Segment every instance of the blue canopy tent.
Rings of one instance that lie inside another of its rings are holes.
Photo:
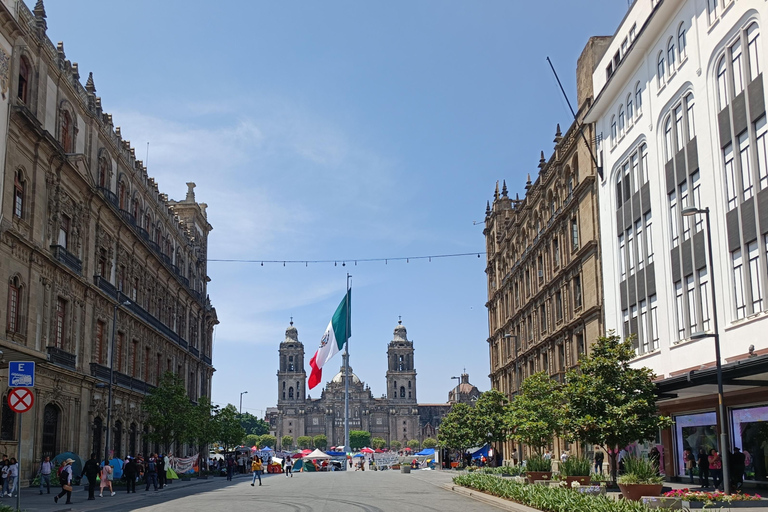
[[[490,447],[490,446],[486,444],[486,445],[475,451],[471,454],[472,459],[475,460],[482,458],[483,456],[488,457],[488,451]]]
[[[345,457],[346,455],[346,453],[345,452],[335,451],[327,451],[326,454],[332,457]]]
[[[263,448],[259,451],[265,451],[263,452],[271,451],[275,451],[268,446]]]
[[[418,456],[434,456],[435,452],[435,448],[426,448],[421,451],[413,455]]]

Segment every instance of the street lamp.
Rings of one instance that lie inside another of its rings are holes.
[[[116,302],[113,307],[113,318],[111,338],[110,357],[110,367],[108,389],[108,397],[107,412],[106,427],[105,450],[105,460],[109,460],[109,448],[111,428],[111,417],[113,398],[114,366],[117,313],[119,307],[131,304],[131,301],[127,299],[121,302]]]
[[[723,382],[717,312],[716,306],[715,283],[714,275],[710,275],[710,292],[712,296],[713,331],[691,333],[691,339],[701,339],[709,337],[714,338],[716,361],[716,368],[718,392],[718,410],[720,421],[720,440],[724,493],[731,494],[729,449],[727,419],[725,413],[723,393]],[[710,217],[710,211],[708,207],[701,209],[691,205],[681,210],[682,216],[694,216],[700,214],[705,216],[707,234],[708,256],[711,272],[714,272]]]
[[[243,394],[247,394],[248,392],[249,391],[245,391],[240,393],[240,408],[239,412],[241,416],[242,414],[242,398]]]
[[[519,394],[521,383],[519,365],[519,356],[518,335],[506,334],[502,335],[504,339],[508,339],[513,338],[515,346],[514,358],[515,364],[515,376],[514,378],[516,386],[515,394]],[[514,442],[509,444],[514,454],[515,449]],[[523,448],[522,443],[520,443],[520,456],[522,453]],[[510,388],[510,394],[509,398],[512,399],[512,392]],[[513,461],[515,458],[513,455]]]

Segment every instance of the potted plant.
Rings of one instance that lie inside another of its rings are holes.
[[[633,457],[628,457],[624,459],[625,473],[618,478],[617,482],[624,498],[633,501],[640,501],[643,496],[659,496],[662,490],[662,485],[663,479],[658,473],[658,469],[655,463],[647,458]]]
[[[591,485],[591,461],[584,457],[571,456],[566,459],[566,461],[560,464],[560,469],[561,477],[564,477],[568,487],[571,487],[572,482],[576,481],[582,486]]]
[[[532,484],[539,480],[552,480],[552,460],[537,454],[526,460],[526,475],[528,483]]]

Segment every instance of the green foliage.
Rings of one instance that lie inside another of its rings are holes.
[[[375,449],[383,449],[386,445],[386,440],[380,437],[373,437],[371,440],[371,446]]]
[[[193,406],[190,412],[190,420],[184,440],[198,447],[214,443],[218,439],[220,431],[220,427],[218,419],[218,407],[211,404],[210,398],[206,396],[201,396],[197,405]]]
[[[585,457],[569,456],[566,461],[560,464],[560,472],[562,476],[590,476],[592,463],[591,460]]]
[[[246,434],[255,435],[263,435],[269,433],[269,424],[265,421],[247,412],[242,414],[238,414],[238,419]]]
[[[473,408],[469,405],[464,403],[457,403],[452,406],[450,411],[442,420],[438,434],[438,444],[442,447],[452,448],[462,450],[481,444],[485,436],[478,436],[478,432],[475,426],[475,416]]]
[[[402,446],[402,444],[397,440],[393,440],[390,444],[390,448],[393,450],[398,451]]]
[[[187,440],[196,435],[189,430],[192,425],[192,414],[193,406],[187,394],[182,379],[174,373],[169,371],[163,375],[158,386],[150,391],[142,403],[142,409],[146,417],[146,422],[150,427],[150,431],[147,437],[151,441],[160,443],[166,452],[170,450],[171,444],[177,440]]]
[[[478,473],[484,474],[501,475],[517,476],[525,474],[525,468],[521,465],[510,465],[512,466],[488,467],[479,468]]]
[[[229,404],[220,410],[217,416],[219,427],[219,441],[224,447],[226,452],[233,447],[241,444],[246,436],[245,432],[238,419],[238,415],[237,410],[234,405]]]
[[[422,443],[423,448],[427,449],[431,448],[435,448],[437,446],[437,442],[435,439],[431,438],[425,438],[423,442]]]
[[[416,439],[411,439],[408,443],[408,447],[412,449],[414,451],[418,451],[418,450],[420,446],[420,442]]]
[[[277,440],[275,436],[269,434],[265,434],[259,437],[259,441],[257,445],[261,448],[265,447],[276,448]]]
[[[472,426],[475,430],[477,439],[479,440],[478,445],[488,442],[501,442],[508,439],[508,424],[505,420],[507,414],[509,401],[506,395],[497,390],[494,389],[481,393],[475,405],[474,410]]]
[[[671,419],[657,415],[655,387],[652,381],[654,374],[649,368],[631,368],[630,363],[634,356],[631,339],[623,341],[616,335],[598,338],[592,349],[590,356],[582,357],[579,368],[568,371],[563,392],[567,406],[564,425],[566,431],[571,437],[612,450],[611,457],[615,481],[616,455],[620,449],[636,441],[649,441],[655,439],[658,431],[671,425]]]
[[[261,436],[259,435],[251,434],[247,434],[243,443],[245,445],[249,447],[255,446],[259,446],[258,444]]]
[[[328,441],[327,436],[323,434],[319,434],[312,439],[312,441],[315,447],[319,449],[324,450],[326,449],[328,445]]]
[[[367,446],[371,445],[371,434],[367,431],[354,430],[349,432],[350,440],[350,448],[354,450],[355,449],[360,449]]]
[[[560,432],[563,414],[563,397],[559,384],[542,371],[530,376],[523,381],[520,392],[511,403],[509,407],[506,422],[512,438],[532,447],[536,453],[541,453],[543,448],[551,443],[555,435]]]
[[[299,436],[297,439],[297,444],[299,448],[303,449],[307,449],[311,447],[312,445],[312,437],[308,436]]]
[[[289,435],[286,435],[281,438],[281,446],[283,450],[287,450],[291,448],[292,447],[294,442],[293,437]]]
[[[654,461],[641,457],[630,456],[623,459],[625,469],[624,474],[618,477],[618,483],[625,484],[646,484],[644,485],[661,484],[664,479],[658,473],[658,469]]]
[[[539,472],[552,472],[552,462],[550,458],[545,458],[539,454],[535,454],[526,461],[526,471]]]
[[[470,488],[529,506],[545,512],[651,512],[650,508],[641,502],[637,502],[625,500],[617,500],[609,496],[593,496],[558,487],[541,485],[528,485],[486,474],[474,473],[453,478],[455,484]]]

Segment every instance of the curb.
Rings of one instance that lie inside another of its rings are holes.
[[[447,490],[466,497],[512,512],[542,512],[538,509],[535,509],[521,504],[500,498],[472,489],[452,484],[443,484],[441,487]]]

